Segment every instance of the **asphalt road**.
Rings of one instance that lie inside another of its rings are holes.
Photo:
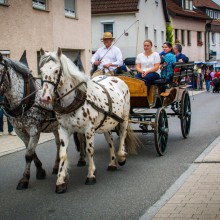
[[[59,195],[55,193],[55,188],[56,176],[51,174],[55,155],[55,143],[52,141],[42,144],[38,147],[37,152],[47,172],[47,178],[44,180],[36,180],[34,164],[32,164],[31,176],[29,188],[23,191],[17,191],[16,186],[18,181],[22,176],[25,163],[24,160],[24,151],[17,152],[0,158],[0,219],[9,220],[34,219],[52,219],[97,220],[101,219],[110,220],[116,219],[125,220],[130,220],[138,219],[145,213],[148,208],[152,206],[205,149],[220,133],[220,108],[219,106],[220,94],[203,93],[191,98],[192,112],[192,122],[190,136],[186,139],[182,138],[180,126],[180,122],[178,118],[169,118],[169,126],[170,128],[167,153],[164,157],[159,157],[154,146],[154,139],[152,134],[146,135],[138,134],[144,146],[139,150],[138,155],[132,155],[128,157],[127,162],[124,167],[118,167],[117,172],[110,172],[106,170],[109,159],[108,147],[103,135],[97,135],[95,141],[96,150],[94,158],[97,170],[97,183],[91,187],[84,184],[87,173],[87,166],[82,168],[77,167],[78,154],[72,141],[69,150],[69,169],[70,179],[67,193]]]

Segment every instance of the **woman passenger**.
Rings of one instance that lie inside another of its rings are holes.
[[[161,78],[163,78],[167,80],[168,81],[172,80],[171,79],[171,75],[173,74],[174,70],[173,64],[176,62],[176,58],[173,52],[173,48],[171,43],[169,42],[165,42],[163,45],[163,50],[165,54],[163,58],[164,58],[164,64],[165,66],[166,67],[162,68],[161,74]]]
[[[160,78],[160,71],[159,69],[161,60],[159,55],[158,53],[153,51],[152,48],[153,45],[151,40],[145,40],[143,45],[144,47],[144,52],[141,53],[137,55],[136,62],[136,69],[138,73],[137,73],[135,77],[140,79],[144,79],[147,87],[148,93],[149,95],[150,86],[154,80],[156,80]]]

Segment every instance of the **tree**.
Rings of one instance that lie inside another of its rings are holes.
[[[173,29],[171,25],[172,24],[166,24],[166,41],[167,41],[173,44]]]

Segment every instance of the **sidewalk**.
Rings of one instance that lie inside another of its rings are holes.
[[[203,220],[220,219],[220,136],[214,140],[206,149],[194,162],[179,178],[153,206],[149,209],[146,212],[139,220],[180,220],[192,219]],[[194,91],[194,95],[199,93]]]
[[[22,140],[17,136],[12,136],[8,134],[7,129],[7,121],[4,121],[4,133],[1,137],[0,135],[0,144],[1,142],[0,151],[0,157],[4,155],[5,155],[19,151],[25,149],[25,146]],[[54,137],[53,133],[41,133],[39,142],[38,144],[48,141],[53,139]]]

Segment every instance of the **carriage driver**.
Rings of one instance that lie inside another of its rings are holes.
[[[111,32],[105,32],[102,39],[104,46],[98,49],[91,59],[91,63],[97,67],[97,70],[92,73],[92,78],[99,75],[114,75],[114,71],[115,71],[117,67],[122,66],[123,64],[122,54],[120,49],[114,45],[112,45],[112,43],[114,39]]]

